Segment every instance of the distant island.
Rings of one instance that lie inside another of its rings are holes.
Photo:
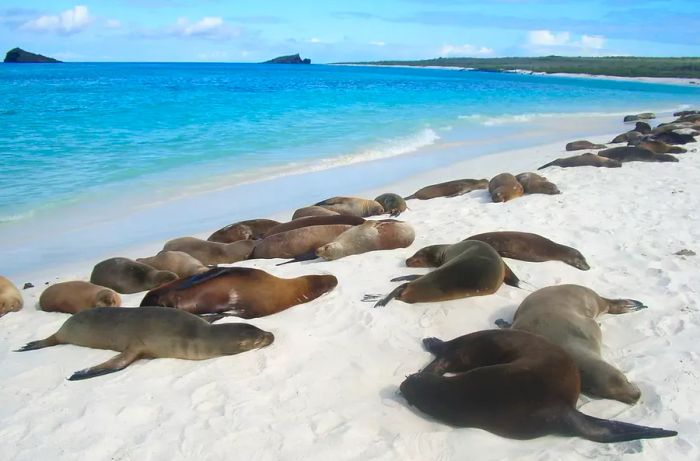
[[[23,50],[19,48],[15,48],[9,51],[8,51],[4,60],[5,63],[60,63],[61,61],[48,57],[38,54],[33,53]]]
[[[311,60],[308,58],[302,59],[298,53],[293,55],[281,56],[268,61],[264,62],[264,64],[310,64]]]
[[[414,66],[457,67],[473,70],[501,72],[526,71],[542,73],[553,73],[584,74],[627,77],[657,77],[700,78],[700,58],[694,57],[668,58],[636,57],[575,57],[547,56],[542,57],[482,58],[438,58],[425,60],[407,61],[385,61],[344,63],[340,64],[399,66]]]

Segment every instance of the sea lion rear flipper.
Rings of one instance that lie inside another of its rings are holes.
[[[520,280],[514,273],[506,263],[504,261],[505,270],[504,283],[510,286],[517,287],[515,288],[520,288]]]
[[[612,299],[602,298],[609,302],[608,313],[613,314],[620,314],[637,311],[648,307],[640,301],[631,299]]]
[[[314,249],[310,251],[296,256],[292,259],[291,260],[276,264],[276,266],[278,266],[304,261],[313,260],[319,258]]]
[[[393,290],[386,296],[375,303],[374,308],[386,306],[391,300],[399,296],[405,289],[408,285],[408,283],[403,283],[405,284],[400,285]],[[365,295],[362,301],[372,301],[381,295],[374,297],[377,295]]]
[[[404,200],[406,200],[415,199],[417,195],[413,194],[405,197],[404,196]]]
[[[498,328],[503,329],[507,329],[512,327],[512,323],[508,322],[503,319],[498,319],[495,322],[495,324]]]
[[[563,425],[566,429],[571,430],[570,434],[579,436],[593,441],[605,443],[620,442],[641,439],[658,438],[676,436],[677,432],[663,429],[637,425],[618,421],[601,419],[586,415],[574,409],[570,409],[568,413],[564,418]]]
[[[76,372],[70,377],[67,379],[72,381],[86,379],[103,375],[122,370],[135,361],[139,359],[141,355],[141,351],[132,351],[127,349],[104,363],[85,369]]]
[[[412,275],[409,275],[397,277],[390,280],[391,282],[408,281],[412,281],[422,277],[422,275],[416,274]]]
[[[544,165],[539,167],[538,170],[542,170],[543,169],[554,165],[556,161],[557,160],[550,162]]]
[[[55,335],[53,335],[43,340],[33,341],[28,343],[24,346],[14,352],[20,352],[40,349],[42,348],[49,347],[60,344],[55,337]]]
[[[236,315],[229,313],[213,313],[211,314],[200,314],[199,317],[211,324],[223,318],[229,317],[233,317]]]

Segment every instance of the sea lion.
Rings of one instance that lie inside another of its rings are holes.
[[[511,173],[501,173],[490,180],[488,187],[489,192],[491,195],[493,202],[499,203],[500,202],[506,202],[524,195],[524,191],[523,187]]]
[[[661,124],[656,127],[651,131],[651,135],[655,136],[666,132],[670,132],[683,129],[690,128],[694,126],[692,123],[682,122],[673,122]]]
[[[333,197],[317,203],[314,206],[319,206],[336,212],[342,214],[362,217],[366,217],[384,214],[385,211],[381,204],[373,200],[351,197]]]
[[[636,114],[632,115],[628,115],[624,117],[623,122],[629,122],[641,120],[655,119],[656,115],[653,113],[649,112],[645,112],[645,113]]]
[[[535,173],[528,172],[526,173],[522,173],[516,176],[516,180],[520,183],[523,188],[525,194],[542,194],[555,195],[561,193],[557,186],[543,177]]]
[[[468,193],[475,190],[486,189],[489,183],[488,179],[460,179],[423,187],[410,196],[405,197],[406,200],[411,199],[427,200],[439,197],[454,197]]]
[[[156,269],[169,271],[178,275],[178,277],[186,277],[207,271],[209,268],[201,263],[198,259],[182,251],[161,251],[156,256],[145,258],[137,258],[136,261],[150,266]]]
[[[115,257],[103,261],[94,266],[90,280],[93,284],[109,288],[121,294],[130,294],[149,290],[153,288],[174,280],[178,278],[174,272],[158,270],[148,265],[131,260],[127,258]]]
[[[282,258],[289,259],[315,251],[319,247],[332,241],[341,234],[353,226],[337,224],[335,225],[319,225],[299,228],[272,235],[260,241],[253,251],[252,259],[262,258],[266,259],[277,258]]]
[[[10,312],[15,312],[21,310],[23,306],[23,299],[21,294],[14,284],[4,277],[0,275],[0,317]]]
[[[394,220],[380,220],[378,221],[369,221],[349,229],[341,234],[331,242],[316,249],[316,255],[326,260],[335,260],[346,256],[380,250],[388,250],[409,247],[415,239],[415,233],[412,227],[407,223]]]
[[[298,218],[286,223],[282,223],[272,228],[265,234],[265,238],[269,237],[273,235],[288,231],[305,227],[320,225],[332,225],[337,224],[354,226],[359,225],[365,222],[365,219],[360,217],[347,215],[334,214],[329,216],[313,216]]]
[[[637,147],[648,150],[656,154],[661,154],[672,153],[677,154],[682,153],[686,153],[687,149],[677,146],[668,144],[661,141],[653,140],[646,140],[638,144]]]
[[[552,166],[558,166],[564,168],[585,166],[602,167],[613,168],[622,167],[621,162],[590,153],[585,153],[580,155],[564,158],[557,159],[538,168],[540,170]]]
[[[644,135],[636,131],[632,130],[617,136],[612,140],[610,142],[611,144],[622,143],[628,142],[626,143],[636,144],[640,142],[644,139]]]
[[[190,255],[205,265],[229,264],[248,259],[251,255],[256,244],[256,241],[250,240],[242,240],[227,244],[203,240],[192,237],[183,237],[168,241],[164,246],[163,251],[181,251]]]
[[[29,351],[61,344],[70,344],[86,347],[119,351],[118,355],[103,363],[74,373],[68,380],[79,380],[98,376],[122,370],[140,358],[175,358],[193,360],[202,360],[227,355],[232,355],[266,346],[274,342],[274,336],[249,324],[239,323],[228,323],[213,325],[195,315],[174,309],[158,307],[141,307],[120,309],[98,308],[82,311],[70,317],[56,333],[43,340],[30,342],[17,351]]]
[[[650,125],[648,123],[639,121],[635,123],[635,127],[633,131],[635,131],[643,135],[646,135],[651,133],[652,129]]]
[[[205,273],[179,280],[151,291],[143,299],[141,306],[159,306],[175,308],[198,314],[229,312],[233,315],[249,319],[273,314],[293,306],[311,301],[332,290],[338,283],[336,277],[329,275],[310,275],[289,279],[279,278],[259,269],[236,267],[221,267],[212,269]]]
[[[603,149],[607,147],[606,145],[602,144],[595,144],[589,141],[585,140],[580,140],[578,141],[571,142],[566,145],[566,151],[572,151],[590,149]]]
[[[379,203],[384,208],[385,212],[390,214],[391,217],[396,217],[408,209],[405,201],[402,197],[397,194],[391,193],[382,194],[375,198],[375,201]]]
[[[326,216],[338,215],[341,214],[331,210],[323,207],[317,206],[311,206],[307,207],[304,207],[296,210],[292,217],[292,221],[303,217]]]
[[[281,223],[277,221],[266,219],[255,219],[238,222],[228,225],[215,232],[206,240],[221,243],[231,243],[242,240],[255,240],[262,239],[265,233],[271,228]]]
[[[700,114],[700,111],[696,110],[682,110],[684,111],[679,111],[674,113],[673,115],[677,117],[682,117],[690,115],[696,115]]]
[[[608,443],[639,439],[676,436],[678,432],[591,417],[580,412],[575,407],[580,391],[580,379],[576,364],[563,349],[541,337],[527,332],[515,330],[487,330],[473,333],[444,342],[436,338],[423,339],[424,347],[436,358],[423,370],[406,378],[400,386],[400,391],[410,405],[442,422],[453,426],[479,428],[504,437],[516,439],[531,439],[550,434],[581,437],[592,441]],[[456,373],[448,378],[444,373]]]
[[[594,290],[578,285],[560,285],[539,289],[525,298],[515,313],[512,328],[540,335],[567,351],[576,363],[580,371],[582,392],[592,397],[614,399],[633,405],[642,394],[637,386],[629,382],[622,372],[601,358],[602,333],[595,319],[603,313],[620,314],[638,310],[646,307],[641,302],[628,299],[608,299],[600,297]]]
[[[601,156],[623,162],[641,161],[644,162],[678,162],[677,158],[668,154],[656,154],[648,150],[637,147],[617,147],[603,150],[598,153]]]
[[[664,142],[668,144],[681,145],[696,142],[695,137],[691,134],[682,134],[675,131],[669,131],[654,136],[654,140],[660,141]]]
[[[108,288],[83,281],[69,281],[55,284],[48,287],[40,296],[39,303],[41,310],[48,312],[60,312],[72,314],[88,309],[99,307],[121,307],[121,298],[118,293]]]

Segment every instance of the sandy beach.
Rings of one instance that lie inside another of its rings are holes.
[[[700,390],[698,368],[700,319],[697,289],[700,284],[700,256],[678,256],[678,250],[697,250],[700,161],[697,142],[675,163],[625,163],[622,168],[548,168],[542,173],[562,190],[561,196],[530,195],[505,203],[492,203],[486,190],[457,197],[408,202],[410,209],[399,217],[414,227],[417,239],[409,248],[356,255],[330,262],[308,262],[275,267],[279,260],[248,260],[236,265],[263,269],[283,278],[316,273],[334,274],[340,282],[335,290],[315,301],[248,322],[275,334],[275,344],[261,350],[199,362],[173,359],[143,360],[118,373],[81,382],[66,381],[74,371],[108,360],[114,352],[66,346],[19,354],[10,351],[55,332],[68,315],[37,311],[36,304],[44,286],[39,274],[32,281],[38,286],[22,291],[26,308],[2,317],[0,358],[2,379],[0,425],[6,459],[74,459],[78,456],[96,460],[223,459],[457,460],[469,453],[478,459],[639,459],[697,459],[700,455],[700,406],[694,397]],[[529,441],[508,440],[477,429],[457,429],[439,423],[408,406],[397,388],[405,377],[426,365],[432,358],[421,346],[421,338],[432,336],[447,339],[493,327],[498,318],[510,320],[518,305],[533,289],[565,283],[582,284],[609,298],[636,298],[650,307],[638,312],[600,317],[605,358],[620,368],[643,392],[639,402],[631,406],[615,401],[580,397],[578,408],[589,415],[679,431],[678,437],[602,445],[581,439],[549,436]],[[504,286],[494,295],[438,303],[407,304],[396,301],[379,310],[361,301],[364,294],[387,293],[393,288],[390,278],[427,270],[406,268],[403,261],[425,245],[456,242],[474,234],[500,230],[533,232],[582,251],[592,269],[583,272],[559,262],[533,263],[507,260],[514,272],[528,284],[525,290]],[[532,171],[555,158],[567,156],[562,141],[473,158],[409,177],[356,195],[370,198],[389,190],[405,196],[426,185],[458,178],[489,178],[499,173]],[[52,282],[88,278],[92,266],[77,266],[52,275]],[[147,256],[152,247],[119,250],[122,256]],[[123,306],[137,306],[144,295],[123,295]],[[607,143],[610,135],[589,137],[583,131],[575,138]],[[610,126],[611,135],[631,128],[620,121]],[[271,217],[288,220],[291,211]],[[204,237],[214,229],[201,229]]]

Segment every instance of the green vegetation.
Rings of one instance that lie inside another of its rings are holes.
[[[673,58],[629,57],[573,57],[547,56],[545,57],[499,58],[442,58],[414,61],[385,61],[354,63],[342,63],[349,64],[420,66],[460,67],[488,71],[506,71],[519,69],[536,72],[553,73],[583,73],[587,74],[630,77],[667,77],[700,78],[700,58],[689,57]]]

